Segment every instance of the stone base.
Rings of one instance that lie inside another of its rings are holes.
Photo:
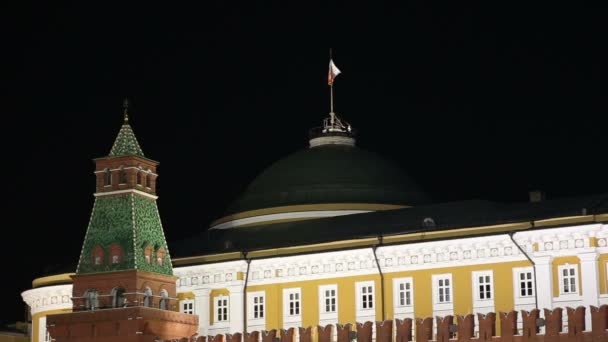
[[[126,341],[154,341],[177,340],[184,338],[189,338],[196,334],[198,325],[198,316],[171,311],[145,307],[131,307],[92,311],[86,311],[52,315],[47,316],[47,326],[53,340],[57,342],[68,341],[72,342],[79,341],[85,342],[99,341],[111,341],[115,342]]]

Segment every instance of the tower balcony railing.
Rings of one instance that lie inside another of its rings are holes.
[[[92,297],[83,296],[81,297],[72,297],[73,307],[73,311],[90,311],[137,307],[147,307],[172,311],[177,311],[179,298],[177,298],[154,295],[149,295],[139,292],[127,292],[116,298],[116,296],[111,294],[99,295]]]

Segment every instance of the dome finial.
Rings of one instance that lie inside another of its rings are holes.
[[[125,97],[124,101],[123,102],[123,108],[124,122],[127,123],[128,123],[128,114],[129,102],[128,98]]]

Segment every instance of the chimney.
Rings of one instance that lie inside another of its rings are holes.
[[[545,193],[542,191],[539,190],[529,191],[529,198],[530,202],[540,202],[545,200],[546,198]]]

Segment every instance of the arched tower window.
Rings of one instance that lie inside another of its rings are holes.
[[[94,289],[90,289],[85,292],[84,296],[85,302],[85,308],[88,310],[94,310],[99,307],[98,296],[98,292]]]
[[[122,263],[123,254],[122,249],[119,244],[112,244],[109,249],[110,255],[110,263],[114,265],[114,264],[118,264]]]
[[[162,310],[167,310],[168,308],[168,292],[164,289],[162,289],[160,294],[161,296],[159,304],[159,308]]]
[[[114,288],[111,293],[112,299],[112,307],[116,308],[124,306],[126,302],[125,297],[124,295],[125,291],[123,288],[117,287],[119,288]]]
[[[100,245],[96,245],[98,246],[95,246],[92,252],[92,258],[93,264],[97,266],[105,264],[104,263],[104,259],[105,255],[104,250]]]
[[[104,171],[104,185],[106,186],[110,186],[112,183],[112,176],[111,172],[107,167]]]
[[[125,167],[121,167],[120,170],[120,184],[127,184],[128,180],[128,178],[127,171],[123,168]]]
[[[146,264],[150,264],[152,263],[153,251],[153,247],[149,245],[145,246],[143,251],[144,255],[144,261]]]
[[[148,173],[144,173],[143,176],[142,186],[147,187],[149,187],[150,186],[149,181],[149,177]]]
[[[165,249],[161,247],[162,248],[158,248],[156,252],[156,264],[160,266],[163,266],[165,261],[166,253]]]
[[[136,181],[138,185],[142,185],[142,172],[141,167],[135,172],[137,173],[136,177]]]
[[[143,305],[146,307],[151,307],[152,303],[152,290],[148,287],[147,286],[144,290],[144,292]]]

